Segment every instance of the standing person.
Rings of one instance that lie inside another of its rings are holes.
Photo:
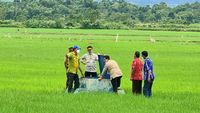
[[[110,79],[113,87],[113,91],[116,93],[117,93],[117,89],[121,88],[120,87],[120,85],[122,74],[122,73],[116,61],[112,60],[109,59],[111,58],[107,55],[105,56],[104,57],[105,65],[103,70],[98,79],[101,80],[103,79],[103,75],[106,73],[107,69],[110,74]]]
[[[74,84],[74,92],[79,86],[79,82],[78,71],[78,69],[81,73],[83,77],[82,69],[81,71],[80,65],[78,53],[80,49],[78,46],[73,46],[73,52],[68,53],[67,56],[67,62],[68,66],[67,70],[68,82],[68,91],[69,93],[72,92],[73,82]]]
[[[73,52],[73,47],[69,47],[68,49],[69,53],[72,52]]]
[[[140,52],[138,51],[136,51],[134,55],[134,59],[132,63],[131,70],[131,75],[130,79],[132,80],[132,90],[133,94],[141,94],[142,92],[142,72],[143,64],[141,60],[139,59],[140,55]]]
[[[148,53],[147,51],[143,51],[142,54],[143,59],[145,60],[144,63],[144,70],[143,68],[144,72],[144,81],[143,92],[144,96],[149,97],[151,97],[152,93],[152,87],[155,76],[153,70],[153,64],[152,60],[148,57]]]
[[[73,47],[69,47],[68,50],[68,52],[65,56],[64,63],[66,71],[66,89],[67,89],[69,80],[68,73],[67,75],[68,65],[69,65],[67,60],[68,60],[67,54],[71,52],[73,52]]]
[[[98,61],[98,56],[97,55],[93,53],[93,47],[92,46],[88,46],[87,49],[88,53],[87,53],[82,56],[80,62],[81,60],[81,64],[82,62],[85,66],[86,67],[85,76],[87,78],[92,76],[93,77],[97,77],[96,65],[96,61]]]

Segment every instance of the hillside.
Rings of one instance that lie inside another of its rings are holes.
[[[200,0],[128,0],[128,1],[137,5],[143,6],[148,5],[159,4],[157,3],[164,2],[166,3],[170,6],[175,6],[187,3],[193,3],[197,1],[200,2]]]
[[[127,1],[135,4],[138,5],[142,6],[149,5],[157,4],[161,2],[165,2],[166,3],[170,6],[175,6],[187,3],[193,3],[197,1],[200,2],[200,0],[127,0]],[[5,2],[7,1],[11,2],[9,1],[14,1],[12,0],[0,0],[1,1],[5,1]]]

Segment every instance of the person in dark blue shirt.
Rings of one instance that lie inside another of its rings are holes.
[[[147,51],[143,51],[142,54],[143,59],[145,60],[144,63],[143,72],[144,70],[144,81],[143,92],[144,96],[149,97],[151,97],[152,93],[152,88],[153,82],[155,78],[155,76],[153,70],[153,64],[152,60],[148,57],[148,53]]]

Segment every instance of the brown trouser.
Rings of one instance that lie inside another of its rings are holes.
[[[142,93],[142,80],[132,80],[132,90],[133,94],[137,94],[135,95],[140,94]]]

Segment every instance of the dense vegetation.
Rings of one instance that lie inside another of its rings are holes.
[[[188,4],[181,5],[174,7],[170,7],[165,3],[156,4],[152,6],[148,5],[144,7],[138,6],[130,3],[125,0],[64,0],[14,0],[14,2],[10,2],[0,1],[0,26],[28,27],[35,28],[71,28],[104,29],[138,29],[142,28],[152,29],[168,28],[173,29],[175,28],[181,30],[188,27],[191,23],[193,27],[199,30],[200,16],[200,3],[196,2],[191,4],[187,3]]]

